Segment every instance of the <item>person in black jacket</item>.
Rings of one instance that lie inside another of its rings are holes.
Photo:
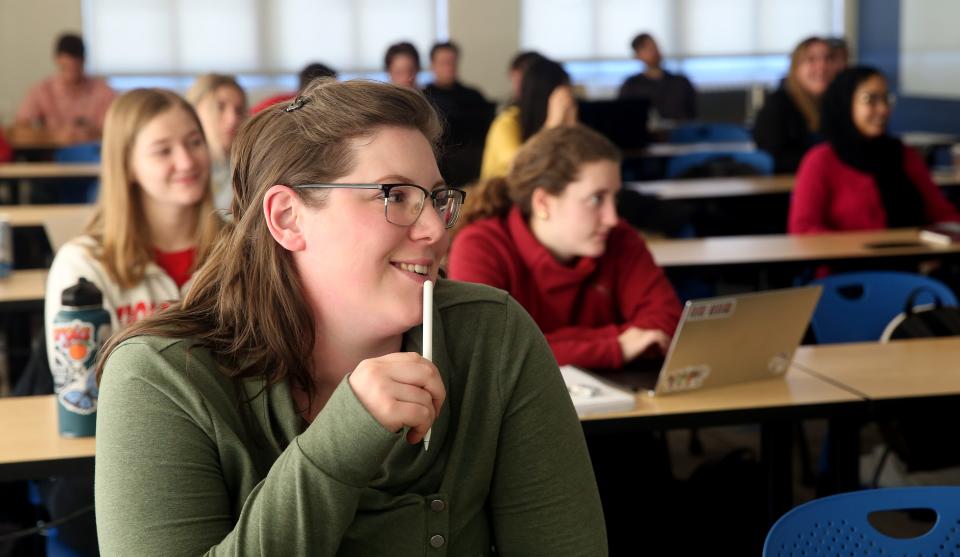
[[[691,83],[685,76],[668,72],[661,67],[662,55],[654,38],[649,33],[642,33],[634,38],[631,44],[635,57],[644,63],[644,71],[628,78],[621,87],[618,95],[619,99],[641,98],[648,99],[661,118],[676,120],[692,119],[696,117],[696,92]]]
[[[829,63],[830,51],[828,43],[819,37],[810,37],[801,42],[792,52],[789,73],[777,90],[768,96],[755,121],[754,138],[758,148],[770,153],[774,159],[776,173],[795,173],[803,156],[810,147],[819,142],[820,114],[820,98],[833,78],[833,70]]]
[[[425,87],[423,91],[444,116],[458,111],[471,110],[486,105],[486,100],[479,90],[463,85],[458,78],[458,66],[460,49],[454,42],[442,42],[434,45],[430,51],[431,69],[434,75],[434,81]]]

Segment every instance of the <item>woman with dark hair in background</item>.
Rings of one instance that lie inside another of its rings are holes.
[[[883,75],[874,68],[859,66],[843,71],[824,93],[822,108],[822,131],[826,142],[810,150],[801,162],[790,207],[788,231],[797,234],[844,230],[872,230],[897,227],[920,226],[936,222],[960,220],[960,214],[945,198],[932,180],[921,155],[887,133],[887,125],[894,100]]]
[[[820,98],[834,76],[830,62],[830,48],[826,41],[818,37],[810,37],[801,42],[793,51],[788,75],[777,90],[768,96],[756,119],[754,137],[757,147],[773,155],[776,173],[792,173],[796,171],[801,159],[808,149],[819,141],[820,117]]]
[[[481,169],[481,179],[506,175],[517,151],[524,142],[541,129],[574,124],[577,120],[577,106],[568,74],[559,63],[539,56],[532,61],[524,72],[518,101],[506,109],[492,123],[487,135]]]

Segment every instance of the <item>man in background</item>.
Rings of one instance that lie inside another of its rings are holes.
[[[14,129],[10,140],[15,140],[21,136],[42,133],[55,142],[67,144],[99,140],[107,110],[116,94],[103,79],[90,77],[85,72],[85,46],[80,36],[68,33],[60,36],[56,42],[54,56],[58,73],[32,86],[16,114]]]
[[[662,55],[654,38],[649,33],[642,33],[634,38],[631,44],[635,57],[644,63],[644,71],[626,80],[619,92],[619,99],[642,98],[650,101],[652,109],[656,110],[661,118],[673,120],[692,119],[696,117],[696,92],[691,83],[685,76],[671,73],[662,68]]]
[[[476,109],[486,104],[486,98],[477,90],[463,85],[458,78],[459,47],[454,42],[442,42],[434,45],[430,51],[431,69],[434,75],[434,81],[424,88],[424,93],[444,115]]]

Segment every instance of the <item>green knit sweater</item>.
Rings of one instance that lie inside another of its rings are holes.
[[[110,355],[102,381],[97,423],[96,508],[100,547],[103,555],[489,555],[605,555],[606,539],[597,489],[579,423],[547,343],[525,311],[502,291],[481,286],[440,280],[435,292],[434,357],[448,394],[433,431],[429,452],[382,427],[366,410],[344,378],[313,423],[306,427],[294,406],[287,381],[267,387],[262,379],[237,381],[218,373],[212,354],[188,340],[141,336],[124,342]],[[403,350],[420,352],[420,327],[405,334]]]

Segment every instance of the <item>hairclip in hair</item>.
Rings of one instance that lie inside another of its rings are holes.
[[[307,103],[308,99],[303,96],[297,96],[293,102],[284,109],[285,112],[292,112],[301,108]]]

